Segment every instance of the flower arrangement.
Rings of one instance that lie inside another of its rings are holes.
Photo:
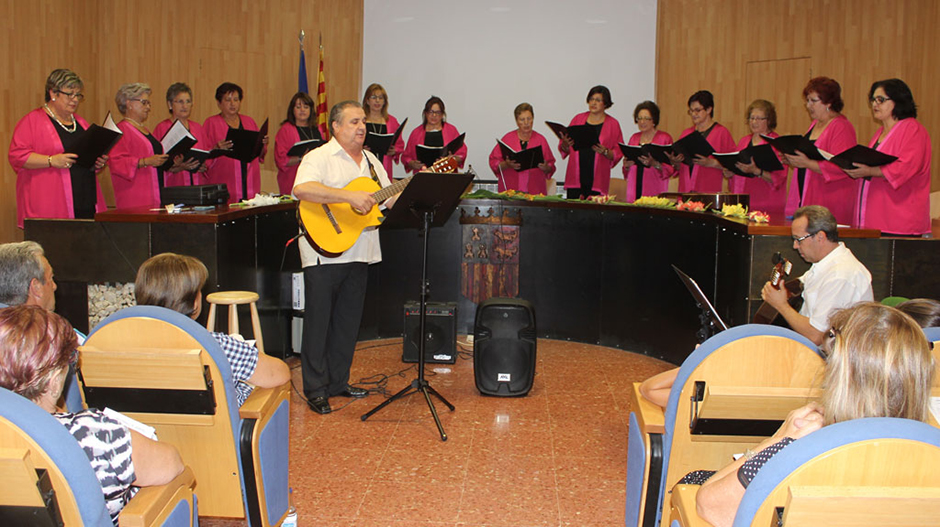
[[[699,201],[688,201],[684,202],[680,199],[676,205],[676,209],[678,210],[696,212],[703,212],[708,208],[705,204]]]
[[[676,204],[667,198],[651,196],[643,196],[633,202],[633,205],[644,207],[671,209],[676,208]]]
[[[765,223],[769,222],[770,216],[766,212],[760,211],[751,211],[748,215],[748,220],[758,223]]]
[[[715,211],[718,213],[727,217],[732,217],[744,219],[748,218],[748,211],[747,207],[738,203],[739,204],[724,204],[720,211]]]
[[[599,195],[593,195],[588,197],[587,200],[594,203],[602,204],[606,204],[610,202],[614,199],[615,195],[605,194],[601,194]]]

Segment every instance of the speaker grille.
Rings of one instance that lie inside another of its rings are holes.
[[[447,363],[452,364],[456,362],[456,303],[428,303],[426,307],[425,348],[425,363]],[[404,305],[404,321],[402,358],[403,362],[417,362],[420,339],[420,304],[416,302],[409,302]]]

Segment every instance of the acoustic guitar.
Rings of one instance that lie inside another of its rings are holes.
[[[363,231],[368,228],[379,225],[384,217],[377,205],[364,213],[353,209],[351,205],[346,203],[325,204],[301,201],[298,210],[298,218],[301,229],[311,246],[320,254],[326,257],[337,257],[354,245]],[[345,186],[343,190],[370,192],[377,203],[381,203],[403,190],[410,182],[413,176],[408,177],[384,188],[369,177],[356,178]],[[438,159],[426,172],[445,173],[455,173],[459,164],[454,156]]]
[[[772,260],[774,266],[770,275],[770,284],[779,290],[781,286],[786,288],[788,301],[793,308],[797,310],[802,302],[802,282],[798,279],[786,280],[792,268],[792,264],[778,252],[773,255]],[[766,302],[763,302],[752,319],[752,323],[767,324],[771,324],[779,314],[777,310]]]

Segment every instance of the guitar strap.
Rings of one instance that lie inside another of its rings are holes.
[[[379,179],[372,163],[369,159],[364,150],[363,155],[365,158],[369,167],[371,177],[380,187],[384,187]]]

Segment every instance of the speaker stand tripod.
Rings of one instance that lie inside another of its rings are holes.
[[[389,228],[414,225],[414,220],[420,219],[419,227],[423,242],[422,269],[419,314],[418,375],[409,385],[362,416],[360,420],[364,421],[395,401],[412,394],[420,392],[424,397],[442,440],[446,442],[447,436],[430,395],[433,395],[452,411],[456,408],[433,388],[425,378],[426,320],[426,309],[429,290],[429,284],[427,276],[428,268],[429,237],[432,224],[440,225],[444,223],[456,207],[461,195],[472,179],[472,174],[440,174],[418,173],[401,195],[389,216],[383,224],[383,228],[388,224]]]

